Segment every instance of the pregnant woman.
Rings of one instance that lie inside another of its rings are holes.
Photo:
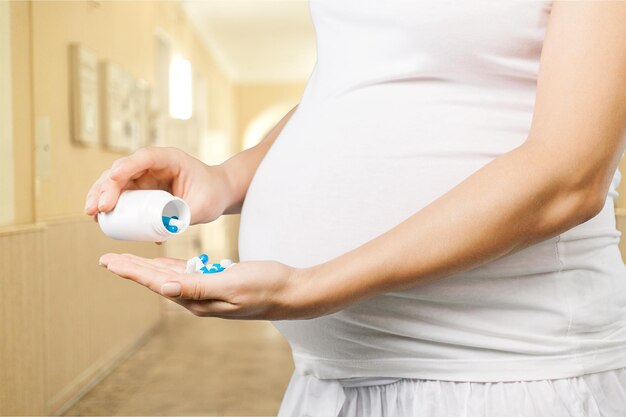
[[[271,320],[291,344],[296,368],[281,405],[280,416],[529,416],[622,417],[626,415],[626,270],[617,245],[621,236],[615,225],[614,200],[621,175],[617,168],[626,144],[626,3],[511,1],[486,2],[310,1],[317,39],[318,59],[299,105],[286,115],[260,144],[217,166],[207,166],[180,151],[148,147],[117,161],[93,186],[87,197],[87,214],[112,210],[123,188],[164,188],[190,202],[194,223],[209,222],[224,214],[241,212],[240,264],[212,277],[183,275],[184,261],[164,258],[150,260],[130,255],[106,254],[99,261],[115,274],[138,282],[202,316]]]

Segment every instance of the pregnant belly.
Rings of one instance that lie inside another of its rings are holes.
[[[454,184],[451,173],[457,178],[465,177],[464,173],[477,168],[478,163],[471,164],[466,161],[449,162],[444,164],[415,158],[400,160],[367,158],[347,160],[333,155],[314,155],[307,153],[299,157],[291,153],[275,152],[264,163],[247,195],[241,220],[240,235],[240,255],[242,260],[257,259],[273,259],[295,266],[303,267],[323,262],[352,249],[386,231],[416,212]]]
[[[476,123],[478,111],[456,103],[444,104],[423,98],[415,99],[392,100],[387,89],[384,96],[371,89],[318,104],[305,103],[299,107],[283,130],[259,167],[248,192],[242,213],[239,241],[241,260],[273,259],[295,266],[307,266],[326,261],[358,246],[395,226],[445,193],[500,154],[521,144],[525,138],[525,117],[508,115],[508,121],[495,130],[493,121],[481,124]],[[487,114],[494,109],[482,109]],[[498,140],[491,138],[496,133]]]
[[[271,259],[302,267],[320,263],[340,255],[387,231],[441,196],[498,156],[519,146],[526,140],[532,114],[532,92],[513,94],[506,92],[487,94],[484,89],[456,88],[450,92],[431,86],[398,83],[368,87],[332,98],[308,100],[306,95],[259,167],[249,189],[242,212],[239,239],[240,259]],[[534,267],[540,270],[556,270],[561,266],[556,259],[556,243],[558,236],[530,247],[519,255],[513,254],[491,263],[479,272],[514,273]],[[600,215],[564,233],[564,239],[605,237],[614,240],[617,234],[611,199],[607,199],[607,207]],[[458,209],[462,211],[464,202],[458,201]],[[489,194],[498,190],[484,190]]]
[[[441,196],[502,153],[522,143],[525,138],[521,119],[516,123],[503,122],[497,129],[494,120],[481,126],[465,114],[446,124],[446,114],[452,118],[454,106],[408,106],[415,110],[415,117],[397,116],[400,109],[396,104],[385,106],[380,101],[345,98],[320,107],[305,102],[292,117],[258,169],[246,197],[241,218],[239,245],[241,260],[276,260],[299,268],[321,263],[347,252],[390,229]],[[592,324],[589,318],[571,317],[572,306],[586,306],[581,312],[590,311],[591,300],[614,297],[610,291],[625,270],[616,246],[620,235],[615,229],[611,201],[597,217],[567,232],[459,275],[408,290],[380,295],[328,316],[304,321],[282,321],[274,323],[290,342],[295,354],[331,358],[397,356],[457,358],[469,356],[465,347],[470,342],[477,347],[475,359],[499,350],[529,354],[566,354],[572,346],[560,340],[566,329],[590,335],[589,328],[602,329],[599,340],[614,330],[604,323],[614,323],[618,304],[614,299],[599,304],[604,310]],[[507,311],[526,313],[524,322],[514,322]],[[587,282],[605,282],[590,292]],[[463,210],[464,201],[458,201],[458,210]]]

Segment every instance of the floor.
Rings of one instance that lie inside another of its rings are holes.
[[[269,322],[257,321],[236,321],[213,318],[199,318],[176,305],[168,309],[164,326],[143,346],[126,360],[75,405],[65,413],[69,416],[131,416],[135,415],[148,416],[196,415],[211,416],[275,416],[293,369],[289,345]]]

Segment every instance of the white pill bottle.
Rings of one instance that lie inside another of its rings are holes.
[[[142,241],[161,242],[184,232],[189,225],[191,216],[189,208],[185,201],[163,190],[128,190],[121,193],[114,209],[107,213],[98,213],[98,222],[102,231],[111,238],[119,240]],[[176,228],[166,227],[170,219],[175,219]]]

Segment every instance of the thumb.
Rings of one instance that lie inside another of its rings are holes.
[[[191,300],[221,300],[228,301],[225,296],[228,292],[229,280],[225,280],[209,275],[193,273],[194,274],[184,274],[190,277],[181,280],[177,279],[169,280],[164,282],[161,287],[161,293],[166,296]]]
[[[163,295],[170,297],[179,297],[182,293],[182,285],[178,282],[167,282],[163,284],[162,285],[160,290]]]

